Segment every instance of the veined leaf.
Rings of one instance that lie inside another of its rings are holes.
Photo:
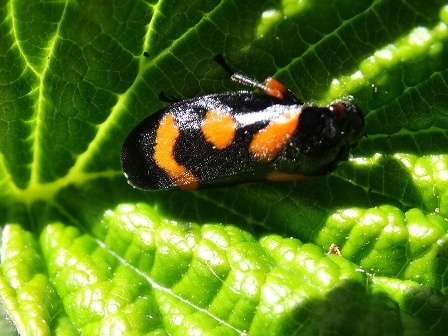
[[[187,1],[37,1],[8,0],[0,4],[0,217],[2,230],[0,280],[0,299],[8,316],[20,334],[27,335],[141,335],[440,335],[448,330],[447,291],[448,233],[448,1],[347,1],[200,0]],[[324,104],[342,96],[352,95],[365,114],[367,134],[349,160],[329,176],[293,183],[261,184],[202,191],[144,192],[128,186],[120,168],[120,149],[127,134],[141,119],[165,106],[158,98],[161,91],[178,98],[239,89],[212,58],[221,53],[235,69],[261,80],[272,74],[304,100]],[[338,245],[341,255],[325,253],[332,244]]]

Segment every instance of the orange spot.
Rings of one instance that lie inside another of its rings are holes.
[[[303,180],[307,179],[310,177],[298,174],[291,174],[278,171],[273,171],[268,173],[266,177],[269,181],[278,182],[286,181]]]
[[[277,98],[282,99],[284,98],[284,93],[285,93],[287,89],[286,88],[282,83],[275,79],[271,77],[267,77],[265,80],[265,85],[266,87],[265,92],[266,94]]]
[[[253,136],[249,149],[257,159],[264,161],[272,161],[284,147],[297,128],[299,121],[300,109],[290,109],[279,115],[279,117],[270,122],[266,127]]]
[[[234,139],[237,125],[232,117],[229,113],[223,111],[215,110],[209,110],[206,114],[204,119],[202,123],[201,129],[206,141],[210,143],[218,149],[221,150],[231,145]]]
[[[179,130],[172,115],[166,114],[160,121],[156,134],[156,138],[153,158],[158,167],[166,172],[167,175],[173,180],[175,185],[182,189],[188,190],[197,188],[199,183],[197,178],[184,166],[179,164],[176,160],[174,154],[174,149],[178,138],[180,134]]]

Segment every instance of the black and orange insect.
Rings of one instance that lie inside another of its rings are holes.
[[[282,84],[269,76],[263,84],[246,76],[232,71],[221,58],[217,60],[231,75],[232,80],[261,90],[263,92],[240,91],[211,94],[176,102],[151,115],[135,127],[127,137],[122,147],[121,162],[124,173],[130,184],[135,187],[148,190],[187,189],[216,186],[226,186],[251,182],[296,180],[307,177],[327,174],[334,170],[341,161],[347,160],[350,150],[355,147],[365,133],[364,116],[351,97],[336,100],[326,107],[321,107],[311,103],[304,103]]]

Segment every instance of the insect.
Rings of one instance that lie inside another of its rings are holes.
[[[347,160],[350,150],[355,147],[365,133],[364,116],[351,97],[338,99],[325,107],[303,102],[282,84],[269,76],[263,84],[242,74],[233,72],[223,59],[218,56],[217,61],[230,73],[232,80],[261,90],[263,92],[239,91],[210,94],[176,102],[146,118],[132,130],[123,144],[121,156],[122,168],[129,184],[137,188],[151,190],[181,189],[188,190],[203,187],[225,186],[262,181],[286,181],[327,174],[334,170],[341,161]]]

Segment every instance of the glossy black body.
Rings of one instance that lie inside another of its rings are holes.
[[[134,128],[124,142],[121,157],[122,168],[130,184],[137,188],[154,190],[178,188],[179,186],[158,166],[153,157],[157,128],[163,115],[170,114],[175,119],[180,135],[176,142],[174,150],[176,162],[184,166],[196,176],[200,187],[229,185],[265,181],[269,173],[273,171],[306,176],[324,175],[334,170],[341,161],[347,160],[350,150],[356,146],[364,133],[364,117],[359,108],[349,99],[338,100],[328,107],[319,107],[312,104],[302,104],[294,96],[284,99],[275,98],[262,93],[256,93],[248,91],[238,91],[206,95],[174,103],[151,115]],[[288,142],[274,159],[268,162],[257,160],[248,149],[254,134],[267,126],[282,109],[299,109],[300,113],[298,126]],[[207,110],[218,110],[229,111],[238,124],[235,139],[229,147],[219,150],[205,140],[201,130],[201,124]]]

